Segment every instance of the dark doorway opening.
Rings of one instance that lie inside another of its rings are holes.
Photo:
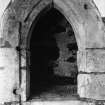
[[[77,51],[78,49],[73,30],[71,26],[66,19],[57,9],[53,8],[51,8],[51,9],[42,15],[38,18],[36,23],[33,28],[31,37],[30,42],[30,97],[33,98],[43,98],[47,99],[51,98],[55,98],[60,97],[58,98],[73,96],[77,95],[77,76],[78,72],[77,65]]]

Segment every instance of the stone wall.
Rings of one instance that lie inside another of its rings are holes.
[[[62,76],[71,77],[73,78],[76,77],[78,71],[77,66],[77,54],[78,48],[77,43],[75,37],[75,35],[71,26],[68,22],[64,22],[64,20],[61,20],[63,21],[58,24],[63,23],[62,25],[65,29],[65,31],[63,32],[58,33],[54,34],[58,48],[59,48],[59,57],[55,62],[56,67],[54,69],[55,74]]]
[[[56,8],[65,16],[72,26],[75,33],[75,35],[78,47],[77,61],[79,73],[78,76],[78,95],[81,97],[77,100],[67,102],[66,100],[65,104],[70,105],[68,104],[85,105],[104,105],[105,95],[105,80],[104,82],[105,76],[104,71],[105,53],[104,49],[105,45],[105,28],[99,13],[95,5],[92,0],[38,0],[11,0],[11,1],[5,11],[0,21],[0,84],[2,84],[0,87],[0,102],[1,104],[10,105],[19,105],[20,101],[23,102],[20,104],[27,105],[35,105],[38,103],[27,101],[27,98],[29,94],[29,77],[27,74],[30,72],[27,69],[26,57],[28,52],[27,45],[27,39],[31,36],[28,36],[31,25],[41,11],[48,6],[49,8],[52,5]],[[46,104],[47,103],[42,103],[40,102],[37,104]],[[63,105],[62,104],[61,101],[59,104]],[[49,104],[50,103],[48,101],[47,104]]]

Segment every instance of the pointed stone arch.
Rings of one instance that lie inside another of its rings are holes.
[[[1,86],[0,93],[0,102],[11,101],[19,101],[19,97],[21,94],[21,99],[22,101],[26,101],[29,94],[27,88],[26,90],[26,86],[29,82],[29,80],[27,81],[28,76],[26,75],[30,72],[27,69],[27,64],[26,62],[28,50],[27,47],[27,40],[29,33],[29,31],[33,22],[42,10],[48,6],[50,8],[52,5],[62,13],[70,23],[74,29],[75,33],[76,40],[78,44],[78,67],[79,71],[92,72],[90,71],[94,72],[94,67],[93,68],[89,68],[92,63],[90,59],[90,62],[87,56],[87,52],[91,56],[93,56],[91,50],[94,49],[101,49],[100,51],[98,50],[99,51],[94,50],[94,54],[95,52],[96,54],[95,58],[99,56],[104,54],[103,48],[105,48],[105,29],[102,20],[98,11],[95,5],[92,0],[41,0],[29,0],[31,1],[25,0],[13,0],[15,1],[11,1],[4,13],[1,20],[0,21],[0,56],[2,56],[0,59],[1,63],[3,61],[7,61],[7,65],[1,65],[6,67],[5,72],[6,73],[7,71],[7,75],[3,74],[4,76],[0,75],[1,76],[3,77],[0,82],[2,83],[4,79],[7,81],[12,82],[10,86],[9,85],[9,90],[5,89]],[[90,63],[91,64],[87,67],[86,65],[87,59]],[[81,96],[85,97],[83,93],[82,95],[81,89],[79,92],[80,96]],[[13,63],[13,68],[10,64],[9,61],[10,59]],[[16,78],[15,82],[12,78],[9,77],[15,77],[16,74]],[[104,71],[104,63],[102,63],[103,65],[103,69],[100,71],[102,72]],[[15,54],[15,58],[12,57],[11,53]],[[2,86],[7,86],[7,82],[2,84],[4,85]],[[13,59],[6,58],[6,53],[8,57],[13,58]],[[79,84],[78,88],[80,89],[81,84],[77,83]],[[95,69],[97,72],[98,70],[99,69]],[[85,96],[88,97],[92,98],[90,96]],[[0,71],[1,73],[5,73],[1,71]],[[95,95],[94,93],[92,99]],[[3,95],[6,94],[6,97]],[[102,53],[99,52],[102,51]],[[96,61],[99,62],[99,60]],[[1,69],[3,68],[2,66]],[[12,74],[11,72],[12,69]],[[7,77],[8,74],[8,79]],[[13,91],[16,90],[15,92]],[[13,97],[8,97],[11,96]]]
[[[74,1],[69,1],[65,2],[61,0],[62,1],[57,0],[51,1],[44,0],[46,1],[41,1],[29,15],[26,15],[29,17],[26,17],[25,22],[25,27],[27,23],[27,26],[30,27],[33,22],[35,19],[43,9],[48,8],[48,9],[51,8],[52,5],[63,14],[72,26],[75,33],[76,40],[78,45],[78,63],[78,69],[81,71],[80,69],[84,70],[86,65],[86,62],[84,61],[86,58],[84,57],[87,57],[84,54],[86,53],[86,49],[93,48],[100,48],[104,47],[104,41],[103,37],[104,35],[104,31],[102,30],[103,26],[102,21],[99,14],[95,8],[94,4],[92,2],[88,1],[82,1],[84,2],[79,1],[77,2],[76,0]],[[26,45],[27,42],[24,42],[22,46],[22,48],[27,48]],[[81,56],[81,54],[84,55],[83,58],[83,61],[81,61],[79,57]],[[94,39],[96,40],[91,40],[91,36],[95,38],[92,39],[96,38]],[[98,32],[101,34],[99,38]],[[27,39],[27,35],[29,35],[26,33],[26,38],[24,39]],[[94,29],[95,30],[99,31],[97,32],[93,31]],[[91,23],[91,28],[90,27],[89,23],[90,25]],[[83,65],[85,66],[80,66]],[[38,11],[37,9],[38,7]],[[27,28],[29,29],[31,28]],[[25,34],[24,35],[21,36],[24,36]],[[101,42],[103,43],[100,43]]]

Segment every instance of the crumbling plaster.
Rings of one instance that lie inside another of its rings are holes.
[[[8,6],[5,10],[1,18],[0,23],[0,78],[1,76],[0,83],[2,84],[0,87],[0,99],[0,103],[9,102],[19,102],[21,95],[21,100],[23,103],[23,105],[26,100],[28,93],[25,91],[29,91],[26,88],[28,84],[26,84],[26,77],[27,77],[26,73],[30,72],[26,69],[27,63],[26,65],[26,61],[27,43],[27,38],[29,38],[29,32],[31,25],[41,11],[47,6],[52,4],[52,0],[15,0],[10,2]],[[78,46],[78,54],[77,56],[79,73],[78,76],[78,93],[81,99],[82,98],[86,98],[88,101],[88,98],[94,100],[105,100],[105,93],[98,91],[101,90],[105,91],[105,87],[104,82],[103,80],[105,76],[104,71],[104,63],[105,53],[104,49],[105,45],[105,30],[100,14],[92,0],[60,0],[53,0],[53,3],[54,7],[58,9],[66,18],[70,23],[72,26],[74,30],[76,39]],[[102,82],[100,86],[97,86],[97,81]],[[34,105],[34,103],[28,103],[26,104],[33,105]],[[77,104],[79,105],[81,103],[80,100]],[[7,87],[8,85],[8,89],[7,89],[3,87]],[[92,56],[92,59],[90,59],[90,56]],[[94,91],[90,91],[92,88]],[[84,103],[81,104],[85,105]],[[99,62],[102,61],[102,63]],[[87,102],[86,105],[88,104]]]

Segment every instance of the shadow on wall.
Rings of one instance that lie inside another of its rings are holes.
[[[102,17],[102,20],[105,26],[105,17]]]

